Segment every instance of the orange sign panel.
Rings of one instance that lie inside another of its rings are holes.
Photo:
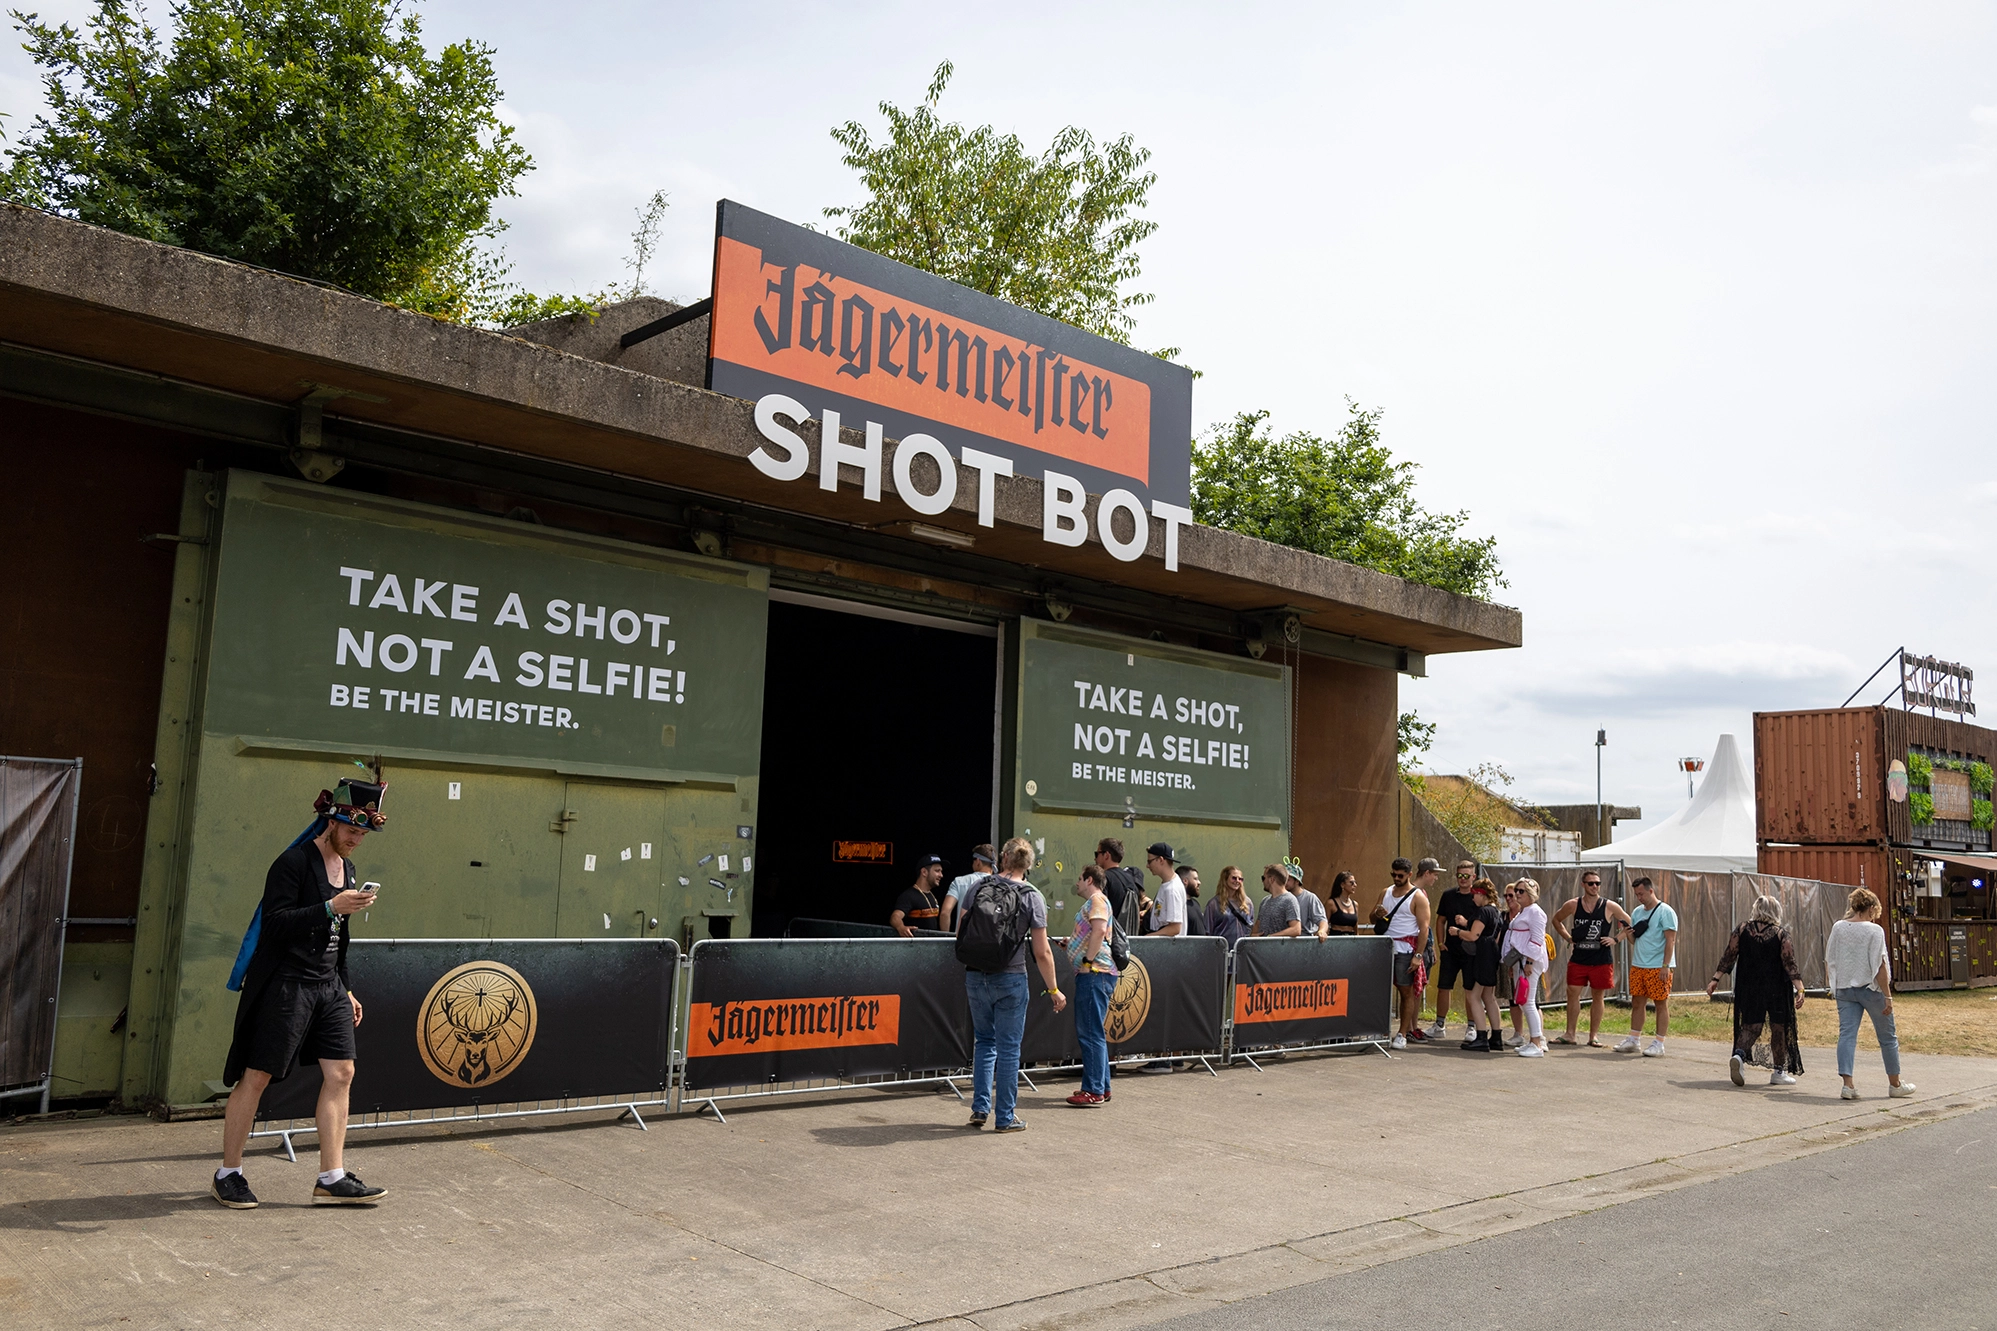
[[[833,844],[833,859],[835,863],[849,863],[890,865],[894,863],[892,843],[884,841],[859,841],[837,840]]]
[[[1130,347],[726,200],[719,208],[709,347],[709,388],[753,401],[778,392],[795,398],[813,414],[836,408],[850,429],[872,420],[892,439],[929,433],[956,454],[968,446],[1011,460],[1018,476],[1041,476],[1048,467],[1084,481],[1093,493],[1119,487],[1176,505],[1187,502],[1190,481],[1191,371]]]
[[[1265,1022],[1276,1022],[1347,1016],[1349,982],[1344,978],[1235,985],[1234,1020],[1237,1025]]]
[[[899,1043],[900,994],[880,994],[757,1000],[752,1002],[692,1003],[689,1012],[690,1056],[703,1057],[781,1051],[892,1044]]]

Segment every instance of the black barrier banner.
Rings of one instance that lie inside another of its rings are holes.
[[[1112,1057],[1165,1053],[1219,1053],[1222,1042],[1222,1016],[1226,1001],[1227,941],[1216,937],[1132,939],[1132,964],[1120,975],[1105,1022]],[[1081,1058],[1074,1025],[1075,978],[1063,940],[1055,940],[1056,967],[1070,1007],[1056,1015],[1049,1000],[1039,994],[1039,975],[1030,975],[1036,993],[1030,1006],[1022,1051],[1022,1063],[1075,1063]]]
[[[1387,1039],[1393,1027],[1392,940],[1374,936],[1326,938],[1247,938],[1234,945],[1233,1049],[1352,1040]]]
[[[660,1091],[666,1086],[672,994],[679,949],[672,939],[608,940],[353,940],[347,966],[365,1018],[356,1032],[356,1072],[349,1105],[354,1114]],[[258,1113],[268,1119],[312,1119],[322,1078],[315,1064],[270,1085]]]
[[[801,1080],[891,1076],[965,1068],[969,1061],[969,1026],[963,967],[956,959],[953,939],[940,938],[702,940],[694,946],[685,1041],[684,1088],[688,1092]]]

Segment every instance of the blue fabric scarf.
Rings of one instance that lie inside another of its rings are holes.
[[[261,902],[259,902],[248,925],[226,987],[229,991],[239,992],[243,986],[260,937],[261,925]],[[287,851],[318,836],[327,827],[327,819],[319,816],[287,847]]]

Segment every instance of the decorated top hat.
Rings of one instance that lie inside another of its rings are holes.
[[[343,781],[332,791],[322,790],[314,804],[315,811],[330,820],[369,831],[378,831],[385,825],[386,817],[381,808],[387,782],[381,781],[373,782],[349,779]]]

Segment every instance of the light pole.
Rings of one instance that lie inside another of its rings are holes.
[[[1609,845],[1609,839],[1605,825],[1602,776],[1602,764],[1603,750],[1606,745],[1606,730],[1599,727],[1595,741],[1597,761],[1597,825],[1598,845]]]
[[[1694,757],[1688,757],[1680,760],[1679,767],[1687,775],[1688,787],[1688,801],[1694,797],[1694,775],[1703,770],[1705,762],[1702,758]]]

